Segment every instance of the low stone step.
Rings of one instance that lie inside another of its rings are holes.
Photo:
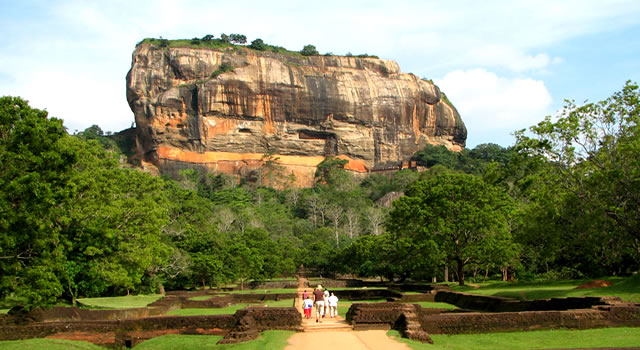
[[[324,323],[312,323],[303,325],[304,332],[310,332],[333,331],[341,331],[339,330],[350,331],[354,328],[349,324],[345,322],[334,322],[328,323],[322,322]]]

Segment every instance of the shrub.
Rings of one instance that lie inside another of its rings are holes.
[[[247,41],[247,39],[245,35],[239,34],[230,34],[230,41],[237,44],[245,44]]]
[[[314,45],[312,45],[308,44],[310,45],[305,45],[303,49],[301,50],[301,54],[304,56],[315,56],[319,55],[319,53]]]
[[[226,72],[232,71],[234,68],[233,66],[226,63],[222,63],[211,75],[210,78],[214,78],[221,74],[225,73]]]
[[[258,38],[258,39],[253,40],[249,46],[251,48],[255,50],[263,51],[266,49],[266,45],[263,40]]]

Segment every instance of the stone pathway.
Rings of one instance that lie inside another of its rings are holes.
[[[386,335],[386,331],[382,330],[354,331],[351,325],[344,320],[343,315],[332,318],[328,316],[322,319],[322,323],[316,323],[315,316],[315,309],[313,310],[311,319],[305,319],[302,307],[302,296],[305,291],[311,293],[314,289],[307,287],[307,279],[303,277],[299,277],[297,295],[295,302],[296,307],[302,315],[302,326],[305,332],[300,332],[295,334],[288,339],[289,344],[284,350],[295,350],[299,349],[310,350],[339,350],[343,349],[354,350],[411,350],[407,345],[390,338]]]

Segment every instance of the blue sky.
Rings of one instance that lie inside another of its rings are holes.
[[[134,119],[125,97],[125,77],[131,62],[131,55],[136,43],[146,37],[162,37],[170,39],[201,37],[207,34],[238,33],[293,50],[313,43],[321,53],[367,53],[397,61],[403,71],[434,80],[457,107],[468,128],[467,147],[490,142],[506,146],[513,144],[512,132],[533,125],[560,108],[564,99],[599,101],[621,89],[626,80],[640,81],[640,0],[580,1],[545,0],[527,1],[330,1],[319,2],[291,1],[198,1],[194,0],[170,1],[74,1],[0,0],[0,95],[22,96],[34,107],[47,109],[52,116],[63,119],[71,132],[97,124],[105,130],[116,131],[129,127]]]

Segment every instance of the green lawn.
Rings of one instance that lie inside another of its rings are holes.
[[[104,350],[105,348],[83,341],[75,341],[56,339],[30,339],[26,340],[6,341],[0,341],[0,350],[65,350],[69,349],[78,350]]]
[[[215,315],[234,314],[238,310],[242,309],[250,305],[246,303],[241,303],[239,304],[234,304],[224,308],[192,308],[178,309],[172,310],[166,314],[168,315],[181,316],[207,315]]]
[[[118,309],[146,307],[149,304],[161,298],[163,296],[159,294],[152,294],[150,295],[133,295],[118,297],[92,298],[79,298],[78,300],[81,304],[89,307],[98,308]]]
[[[7,314],[10,309],[0,309],[0,314]]]
[[[278,301],[267,301],[263,303],[259,303],[253,304],[244,303],[234,304],[224,308],[192,308],[178,309],[170,311],[168,315],[182,316],[205,315],[213,315],[234,314],[238,310],[242,309],[248,306],[253,306],[258,307],[262,306],[271,307],[293,307],[293,299],[283,299]]]
[[[255,289],[235,290],[227,293],[234,294],[294,294],[298,291],[297,290],[296,288],[290,288],[286,289]]]
[[[424,308],[429,308],[446,309],[450,310],[457,309],[458,307],[454,305],[446,303],[438,302],[434,302],[422,301],[420,302],[407,302],[405,303],[412,304],[417,304]]]
[[[214,296],[212,295],[204,295],[202,296],[198,296],[190,298],[187,300],[198,301],[203,301],[211,299]]]
[[[477,294],[510,297],[525,300],[542,299],[562,297],[597,296],[616,296],[626,301],[633,302],[640,302],[640,275],[629,277],[616,277],[600,278],[615,283],[610,287],[587,289],[574,289],[578,286],[591,280],[550,281],[544,282],[490,282],[478,284],[479,288],[475,288],[470,286],[452,286],[453,290]]]
[[[219,336],[189,335],[167,335],[151,339],[140,344],[133,349],[140,350],[170,349],[177,350],[200,349],[222,349],[245,350],[282,349],[286,347],[288,338],[296,332],[291,331],[264,331],[258,339],[244,343],[221,345],[215,344],[223,337]]]
[[[434,345],[409,340],[401,338],[397,331],[389,331],[389,335],[397,338],[401,341],[407,343],[413,350],[519,350],[542,349],[577,348],[620,347],[637,347],[640,342],[640,328],[604,328],[600,329],[578,330],[552,330],[521,332],[474,334],[448,335],[431,335]]]

